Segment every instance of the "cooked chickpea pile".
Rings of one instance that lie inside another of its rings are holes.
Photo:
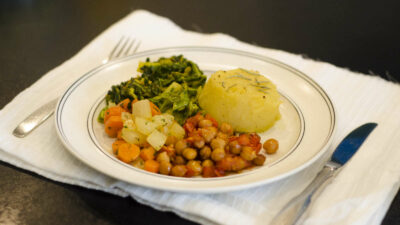
[[[151,172],[180,177],[191,177],[195,176],[210,177],[217,177],[239,172],[247,168],[263,165],[266,158],[261,152],[263,148],[267,154],[274,154],[279,147],[278,141],[274,139],[268,139],[263,145],[260,143],[261,138],[255,133],[235,135],[231,125],[224,123],[218,124],[215,119],[207,115],[205,117],[199,114],[188,119],[183,127],[187,133],[184,139],[178,140],[172,136],[169,136],[165,144],[159,151],[155,151],[151,146],[138,147],[134,147],[137,153],[135,160],[131,161],[120,158],[120,160],[130,163],[134,166]],[[118,152],[127,148],[132,148],[132,145],[116,140],[113,145],[114,154],[115,152],[118,158]]]

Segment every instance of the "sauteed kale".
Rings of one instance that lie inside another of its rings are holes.
[[[148,57],[145,62],[140,62],[137,70],[143,74],[139,77],[135,77],[118,85],[113,85],[107,94],[106,98],[107,106],[111,103],[117,104],[128,97],[131,101],[135,99],[139,100],[148,99],[159,107],[162,112],[172,114],[179,123],[183,124],[186,119],[196,114],[201,109],[198,105],[198,95],[205,83],[206,77],[196,64],[180,55],[168,58],[162,57],[152,63]]]

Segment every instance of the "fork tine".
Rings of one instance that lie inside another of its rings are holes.
[[[103,60],[102,64],[103,63],[106,63],[111,60],[118,58],[121,56],[126,56],[126,55],[135,53],[138,49],[141,43],[139,39],[137,42],[135,38],[134,38],[123,36],[122,36],[116,45],[112,50],[107,59]],[[133,52],[132,50],[133,47]]]
[[[135,42],[135,39],[133,39],[130,43],[126,50],[123,54],[124,56],[128,55],[130,50]]]
[[[109,55],[107,61],[113,58],[114,56],[114,54],[118,48],[121,44],[125,37],[123,36],[122,36],[115,47],[113,49]]]
[[[141,44],[141,42],[142,41],[138,40],[135,48],[134,48],[132,53],[138,52],[137,51]]]
[[[127,45],[129,43],[130,39],[128,36],[122,45],[119,51],[115,56],[114,58],[116,58],[120,57],[121,54]]]

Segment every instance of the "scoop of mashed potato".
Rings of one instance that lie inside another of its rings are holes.
[[[199,104],[202,108],[219,122],[226,122],[232,125],[235,130],[241,132],[262,132],[273,126],[276,121],[280,118],[279,106],[281,103],[280,96],[274,84],[267,78],[255,72],[242,69],[237,69],[228,71],[218,71],[209,78],[199,96]]]

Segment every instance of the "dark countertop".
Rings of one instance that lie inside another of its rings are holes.
[[[217,32],[226,33],[246,42],[266,47],[284,50],[368,74],[376,74],[388,80],[400,80],[400,17],[396,15],[400,8],[398,1],[386,1],[382,4],[375,1],[261,1],[198,1],[109,1],[105,0],[93,1],[82,1],[78,0],[62,1],[2,0],[0,4],[0,108],[2,108],[20,92],[31,85],[44,74],[71,57],[105,29],[135,9],[146,9],[157,14],[167,17],[185,29],[208,33]],[[55,182],[5,163],[0,162],[0,224],[160,224],[190,224],[190,222],[170,213],[161,212],[140,204],[129,198],[122,198],[101,192]],[[398,193],[382,224],[400,224],[400,198]]]

